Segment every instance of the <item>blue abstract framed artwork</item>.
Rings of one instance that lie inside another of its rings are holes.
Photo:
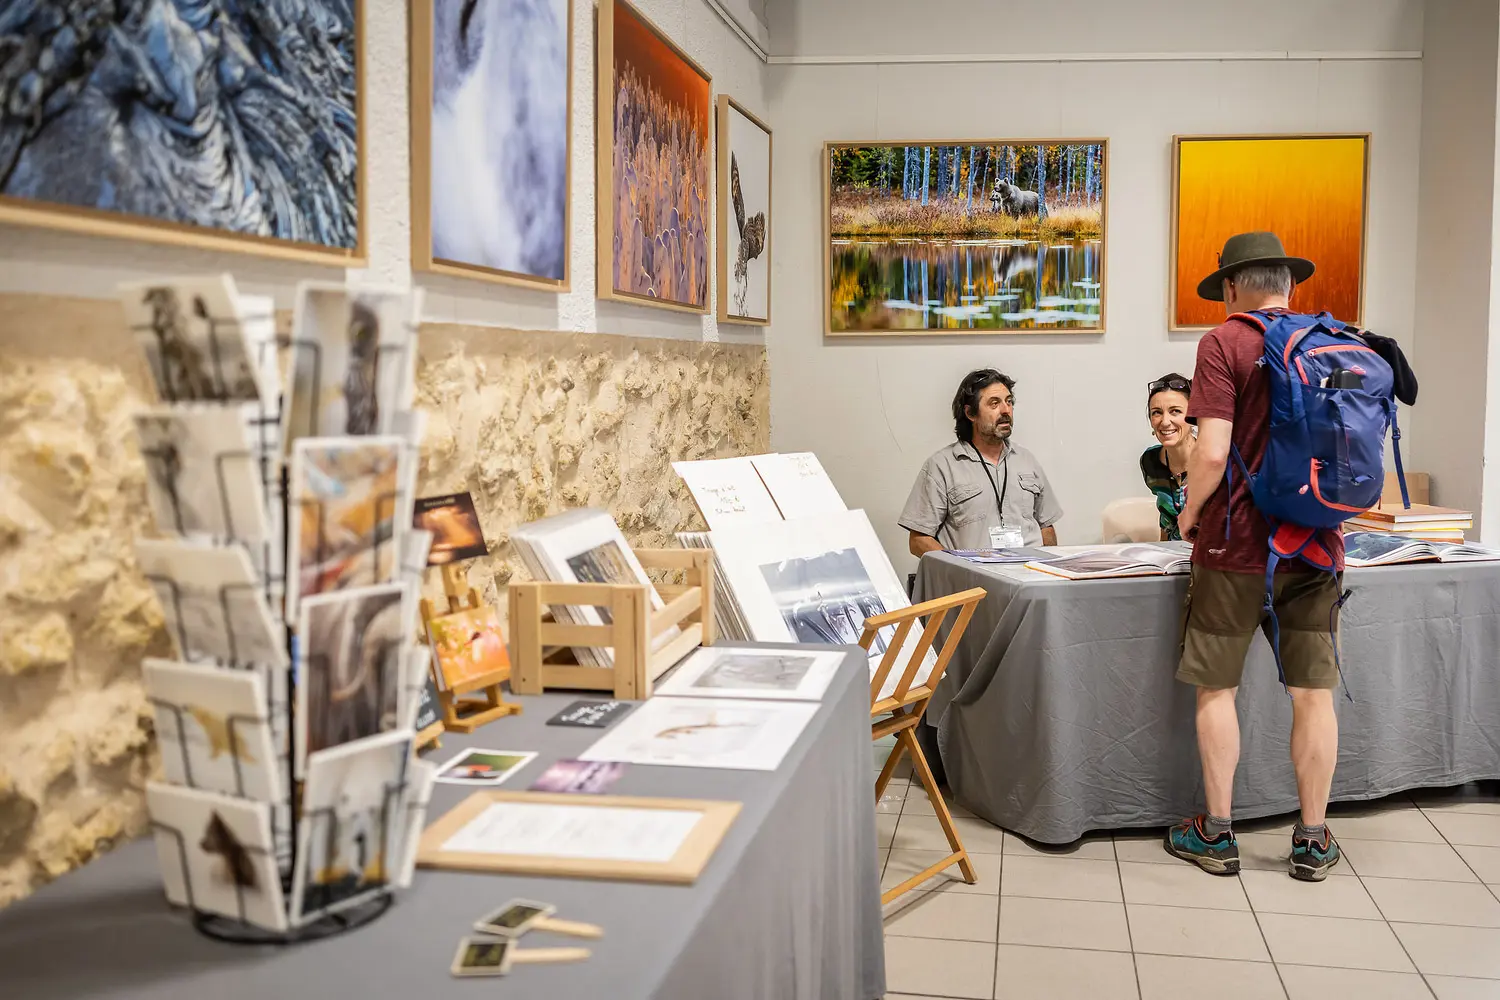
[[[364,262],[362,1],[358,0],[283,0],[251,5],[233,0],[159,0],[149,4],[4,4],[7,37],[18,40],[0,76],[0,222],[335,264]]]

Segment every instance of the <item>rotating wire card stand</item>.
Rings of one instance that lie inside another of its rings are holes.
[[[227,487],[226,464],[233,461],[257,461],[267,506],[279,500],[279,526],[272,511],[269,536],[261,541],[260,584],[229,584],[217,589],[227,655],[212,657],[218,667],[255,670],[256,664],[243,660],[231,610],[231,595],[242,589],[260,589],[273,613],[288,586],[300,585],[299,568],[284,564],[274,573],[277,544],[284,547],[291,527],[291,500],[287,469],[278,456],[286,397],[268,406],[263,385],[258,414],[247,421],[255,430],[252,450],[216,453],[213,472],[227,535],[213,542],[250,548],[253,543],[240,537]],[[232,878],[236,903],[232,915],[204,908],[202,887],[195,890],[187,838],[182,830],[153,818],[150,827],[174,846],[193,925],[202,934],[228,943],[252,945],[290,944],[321,939],[363,926],[382,915],[394,901],[388,872],[380,885],[351,905],[318,908],[304,913],[302,925],[279,931],[250,922],[244,885]],[[287,653],[286,697],[278,699],[274,682],[265,684],[266,712],[262,715],[231,714],[225,720],[237,791],[227,797],[253,801],[245,795],[245,780],[238,753],[243,740],[240,727],[266,724],[274,729],[277,718],[285,718],[285,745],[278,747],[276,764],[289,776],[295,750],[298,649],[296,629],[281,617]],[[211,391],[188,397],[177,380],[163,331],[149,324],[132,329],[156,332],[159,393],[167,404],[208,403],[249,406],[250,401],[234,398],[225,377],[223,342],[227,329],[242,339],[241,322],[273,318],[261,315],[229,320],[206,317]],[[295,786],[288,782],[283,801],[266,803],[273,827],[271,847],[239,847],[255,857],[273,856],[284,901],[298,889],[292,883],[300,824],[324,822],[326,809],[300,817]],[[269,371],[266,352],[282,348],[311,352],[314,373],[313,415],[317,414],[321,351],[319,343],[279,335],[257,344],[259,372]],[[167,576],[147,576],[170,609],[182,657],[191,655],[180,584]],[[379,838],[383,855],[401,832],[388,830],[393,804],[404,802],[408,783],[403,771],[402,780],[386,787]],[[183,521],[176,481],[184,470],[161,477],[180,535]],[[286,815],[292,849],[284,859],[277,849],[277,818]],[[187,788],[197,788],[186,739],[178,738]],[[317,559],[321,566],[326,555],[326,517],[319,503]],[[182,736],[185,706],[153,698],[153,704],[173,715]],[[390,503],[395,516],[403,491],[399,489],[376,496],[375,505]],[[395,543],[376,534],[372,567],[378,583],[381,545]],[[379,345],[378,352],[410,350],[408,345]],[[407,803],[407,813],[425,809],[425,804]],[[394,580],[400,560],[399,547],[392,562]],[[148,462],[162,459],[146,450]]]

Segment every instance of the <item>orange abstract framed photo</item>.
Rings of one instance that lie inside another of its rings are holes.
[[[1313,260],[1317,273],[1294,290],[1290,306],[1301,313],[1331,312],[1340,321],[1361,324],[1368,200],[1369,134],[1174,136],[1173,165],[1171,287],[1169,301],[1169,328],[1173,331],[1206,330],[1224,321],[1224,305],[1200,299],[1195,292],[1199,281],[1217,268],[1218,255],[1228,237],[1241,232],[1268,230],[1277,233],[1289,254]]]

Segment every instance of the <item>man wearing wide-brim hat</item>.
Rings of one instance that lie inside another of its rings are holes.
[[[1235,875],[1240,867],[1238,848],[1231,826],[1232,788],[1241,745],[1235,697],[1251,641],[1262,626],[1270,526],[1257,510],[1243,476],[1234,477],[1232,496],[1223,486],[1232,444],[1252,472],[1259,468],[1267,448],[1271,385],[1260,363],[1264,352],[1263,328],[1236,313],[1288,311],[1293,289],[1315,273],[1312,261],[1287,254],[1275,233],[1255,232],[1231,236],[1219,257],[1219,267],[1198,284],[1199,297],[1225,303],[1228,319],[1200,340],[1188,418],[1198,426],[1198,440],[1188,467],[1186,504],[1178,519],[1182,537],[1194,539],[1192,575],[1178,679],[1197,687],[1197,732],[1208,811],[1167,831],[1166,851],[1214,874]],[[1332,693],[1339,678],[1329,629],[1338,609],[1339,577],[1284,561],[1273,588],[1282,662],[1294,709],[1291,749],[1301,807],[1288,858],[1289,874],[1306,881],[1321,881],[1341,856],[1326,823],[1326,810],[1337,753],[1337,728]],[[1343,571],[1343,538],[1334,532],[1326,547],[1337,571]]]

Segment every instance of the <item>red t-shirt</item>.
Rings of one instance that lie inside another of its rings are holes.
[[[1259,469],[1267,445],[1270,408],[1270,385],[1265,371],[1258,364],[1265,350],[1262,332],[1242,321],[1230,319],[1204,336],[1199,343],[1188,414],[1192,419],[1213,418],[1233,421],[1232,441],[1252,474]],[[1232,505],[1226,538],[1226,492],[1221,484],[1204,505],[1193,550],[1193,562],[1208,569],[1242,573],[1266,573],[1270,527],[1253,502],[1247,483],[1231,457],[1230,464],[1234,471]],[[1344,546],[1341,532],[1328,532],[1327,544],[1337,570],[1344,570]],[[1297,559],[1282,562],[1281,569],[1312,569]]]

